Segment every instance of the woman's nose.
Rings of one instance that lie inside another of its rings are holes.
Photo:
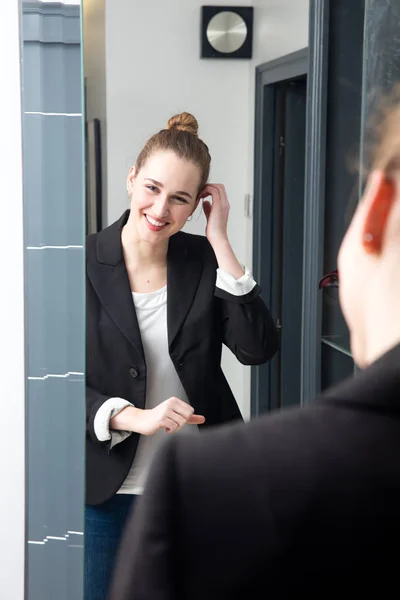
[[[153,209],[154,215],[155,216],[157,216],[161,218],[167,216],[169,208],[168,205],[168,198],[164,197],[159,197],[154,203]]]

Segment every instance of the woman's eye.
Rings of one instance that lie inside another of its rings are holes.
[[[148,187],[146,188],[153,192],[158,190],[157,189],[155,186],[151,185],[147,185],[146,187]]]
[[[187,204],[187,200],[181,197],[175,196],[174,199],[180,203],[182,203]]]

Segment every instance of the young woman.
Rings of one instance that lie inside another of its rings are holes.
[[[277,332],[270,314],[260,296],[260,289],[248,271],[238,261],[230,245],[227,232],[229,205],[224,186],[220,184],[209,184],[210,156],[207,146],[197,137],[197,122],[191,114],[183,113],[170,119],[166,128],[149,139],[129,173],[127,183],[130,207],[117,222],[87,239],[87,443],[86,464],[87,486],[86,531],[86,600],[105,599],[123,524],[134,500],[143,491],[150,462],[161,439],[166,435],[184,430],[196,435],[200,428],[242,418],[221,368],[222,343],[227,345],[243,365],[259,365],[271,358],[277,350]],[[205,236],[190,235],[180,231],[202,200],[207,223]]]

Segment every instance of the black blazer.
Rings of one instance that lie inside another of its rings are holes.
[[[154,462],[145,491],[128,526],[117,566],[111,600],[255,600],[259,598],[335,598],[391,598],[390,587],[398,585],[398,566],[400,530],[400,344],[370,368],[321,396],[314,405],[285,411],[257,419],[249,423],[223,426],[196,438],[183,436],[169,438]]]
[[[205,427],[241,418],[241,414],[220,366],[222,343],[227,345],[242,364],[253,365],[265,363],[277,350],[277,332],[270,314],[259,294],[259,286],[246,296],[236,297],[215,288],[217,263],[213,250],[205,237],[186,234],[181,232],[170,239],[167,261],[167,280],[168,284],[167,317],[170,355],[189,400],[198,414],[204,415],[206,419]],[[120,220],[99,233],[88,236],[86,248],[87,271],[86,330],[86,398],[87,402],[86,497],[89,504],[102,503],[116,493],[126,477],[133,462],[139,438],[139,434],[133,434],[110,451],[110,442],[100,443],[95,436],[93,424],[97,410],[110,397],[122,397],[141,409],[145,408],[146,383],[146,364],[121,245],[121,230],[129,215],[127,210]]]

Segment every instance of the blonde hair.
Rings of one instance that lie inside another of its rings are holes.
[[[146,143],[139,155],[136,162],[136,170],[138,173],[147,161],[155,152],[171,150],[178,156],[193,163],[200,168],[200,177],[199,192],[203,189],[208,180],[210,171],[211,157],[207,146],[198,136],[198,123],[194,116],[185,112],[172,116],[168,121],[166,128],[153,135]]]

